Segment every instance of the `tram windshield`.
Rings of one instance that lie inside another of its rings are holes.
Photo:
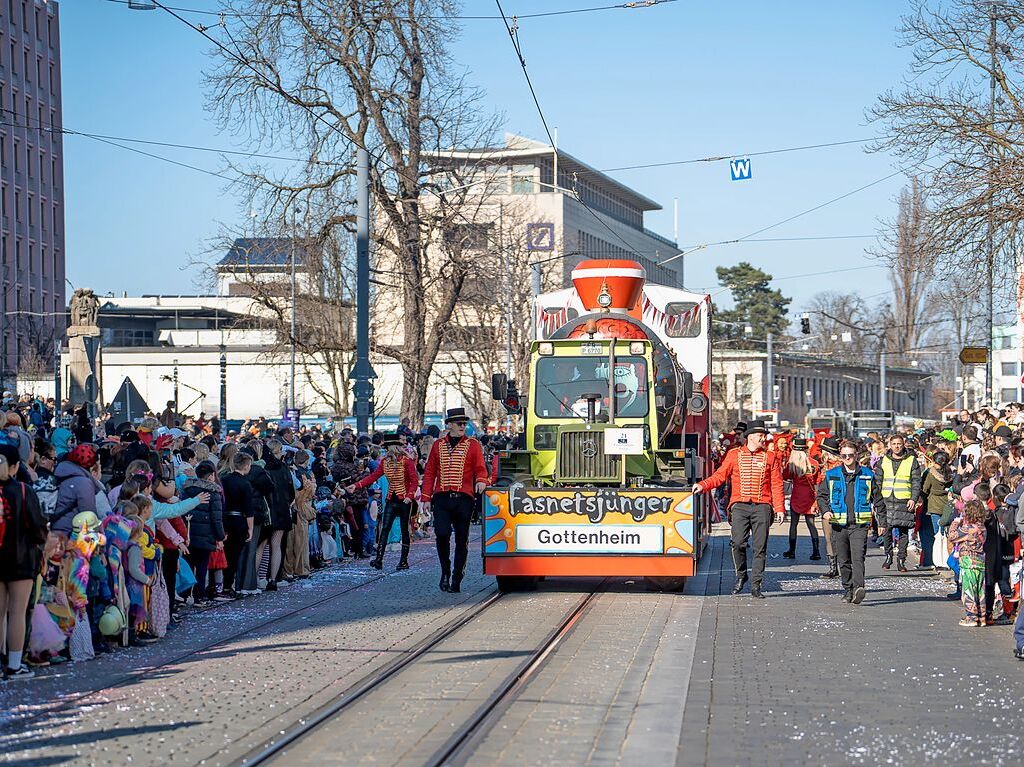
[[[544,418],[586,418],[588,411],[587,395],[600,395],[593,405],[599,421],[607,418],[609,389],[609,366],[607,357],[582,357],[542,357],[536,366],[535,414]],[[616,357],[614,373],[615,380],[616,414],[625,417],[642,417],[648,414],[648,386],[647,365],[644,357],[634,356]]]

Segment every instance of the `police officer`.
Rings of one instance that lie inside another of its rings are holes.
[[[868,534],[872,519],[872,510],[882,505],[878,482],[871,469],[858,465],[856,443],[845,441],[840,444],[839,456],[841,464],[827,470],[817,489],[816,498],[824,523],[830,527],[833,549],[837,558],[844,591],[843,601],[859,605],[866,595],[865,582],[865,564]]]
[[[897,567],[900,572],[907,572],[906,562],[909,534],[915,523],[917,503],[920,497],[922,485],[922,472],[915,455],[907,452],[904,436],[896,432],[889,437],[887,453],[876,463],[875,474],[880,488],[882,503],[878,510],[878,522],[884,543],[885,558],[882,569],[890,569],[893,563],[894,531],[899,531]]]

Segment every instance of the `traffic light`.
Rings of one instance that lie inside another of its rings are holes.
[[[522,410],[521,406],[520,397],[516,386],[516,382],[512,379],[508,379],[507,384],[507,391],[503,403],[507,413],[511,415],[520,414]]]
[[[801,317],[801,333],[808,336],[811,332],[810,323],[810,317],[809,313],[803,313]]]

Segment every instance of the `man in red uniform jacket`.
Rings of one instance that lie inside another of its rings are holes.
[[[484,492],[488,478],[488,473],[479,441],[464,434],[469,420],[464,408],[448,409],[445,423],[449,433],[433,443],[425,465],[421,493],[420,509],[433,511],[436,544],[441,568],[440,590],[455,593],[460,592],[468,555],[469,532],[474,509],[475,495]],[[454,564],[451,560],[450,540],[454,529],[455,545]]]
[[[699,493],[716,488],[730,480],[731,496],[729,501],[730,517],[732,528],[731,543],[737,578],[732,593],[737,594],[741,592],[748,578],[746,548],[748,539],[753,532],[754,563],[751,595],[756,598],[764,598],[761,588],[766,560],[770,524],[775,514],[784,514],[784,497],[781,461],[777,452],[768,452],[765,448],[768,433],[762,421],[753,421],[746,430],[746,445],[728,452],[721,466],[710,477],[695,485],[694,492]]]

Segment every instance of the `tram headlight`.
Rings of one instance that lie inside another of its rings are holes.
[[[542,356],[549,356],[553,355],[554,348],[553,343],[549,342],[541,342],[538,346],[538,353]]]
[[[644,342],[640,341],[631,341],[629,348],[630,354],[638,356],[644,354],[645,348]]]
[[[692,395],[689,400],[687,409],[691,413],[701,413],[708,407],[708,398],[702,393],[699,392]]]

